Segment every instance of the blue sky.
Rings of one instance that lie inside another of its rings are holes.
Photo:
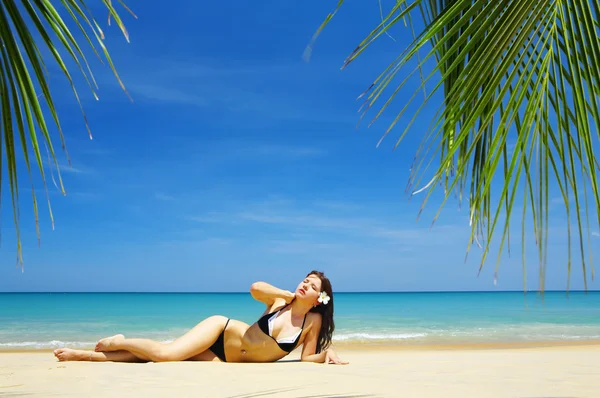
[[[378,2],[348,2],[317,41],[309,64],[301,56],[314,31],[338,1],[178,2],[157,8],[139,0],[126,2],[140,18],[124,17],[132,40],[128,45],[115,27],[105,28],[108,45],[119,72],[134,101],[129,101],[106,66],[93,64],[100,87],[100,101],[94,101],[84,84],[77,85],[95,138],[89,141],[78,107],[56,66],[49,69],[73,167],[61,168],[68,195],[63,198],[49,180],[55,227],[52,231],[41,185],[35,178],[40,205],[41,247],[37,244],[26,175],[23,169],[21,221],[25,272],[15,265],[15,243],[10,204],[4,184],[0,291],[246,291],[253,281],[262,279],[289,290],[311,269],[322,269],[331,277],[334,289],[344,291],[509,290],[523,288],[520,242],[520,224],[516,224],[511,257],[503,255],[498,280],[494,285],[495,250],[478,277],[480,250],[474,247],[467,263],[464,258],[469,232],[468,213],[451,200],[432,230],[428,228],[443,194],[434,195],[417,224],[421,198],[409,199],[404,191],[414,153],[436,109],[427,107],[400,148],[391,150],[401,129],[397,129],[376,149],[379,138],[404,102],[398,102],[373,128],[357,127],[359,101],[355,99],[410,41],[410,33],[399,25],[347,69],[340,71],[343,60],[380,20]],[[566,222],[558,201],[554,198],[546,289],[565,289],[566,277]],[[528,290],[538,287],[536,255],[532,235],[528,242]],[[583,288],[580,260],[574,255],[571,289]],[[592,254],[599,259],[600,238],[596,230],[591,237]],[[62,164],[67,161],[55,142]],[[589,288],[598,289],[597,282],[590,282]]]

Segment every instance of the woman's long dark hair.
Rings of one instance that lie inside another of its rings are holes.
[[[330,346],[332,339],[332,337],[335,327],[333,316],[334,312],[334,298],[331,283],[324,273],[319,271],[313,270],[306,276],[315,275],[321,280],[321,291],[326,292],[330,299],[326,305],[321,303],[311,309],[310,312],[315,312],[322,315],[322,319],[321,328],[319,332],[316,350],[316,353],[322,352]]]

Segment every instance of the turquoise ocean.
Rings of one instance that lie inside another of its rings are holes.
[[[371,345],[442,344],[554,341],[576,341],[600,339],[600,292],[546,292],[543,297],[537,293],[509,292],[466,292],[462,293],[338,293],[334,296],[336,329],[333,342],[339,342]],[[100,338],[117,333],[123,333],[127,336],[152,338],[161,341],[172,341],[209,315],[220,314],[252,324],[259,318],[265,307],[245,293],[0,293],[0,350],[27,349],[48,349],[66,346],[73,347],[90,347]]]

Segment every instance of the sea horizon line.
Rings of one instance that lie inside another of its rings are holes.
[[[427,290],[369,291],[336,291],[335,294],[423,294],[446,293],[454,293],[458,294],[465,293],[487,293],[491,294],[504,293],[524,293],[522,294],[532,293],[599,293],[600,289],[557,290],[518,290]],[[250,294],[250,291],[2,291],[0,294]]]

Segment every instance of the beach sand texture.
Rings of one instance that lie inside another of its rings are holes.
[[[330,397],[584,397],[600,398],[600,344],[520,348],[430,348],[408,349],[390,348],[364,349],[338,348],[339,356],[352,362],[346,366],[303,363],[297,361],[299,353],[294,352],[279,363],[253,364],[191,362],[130,364],[118,363],[58,362],[50,352],[18,352],[0,353],[0,397],[33,396],[76,396],[99,397],[135,396],[152,397]]]

